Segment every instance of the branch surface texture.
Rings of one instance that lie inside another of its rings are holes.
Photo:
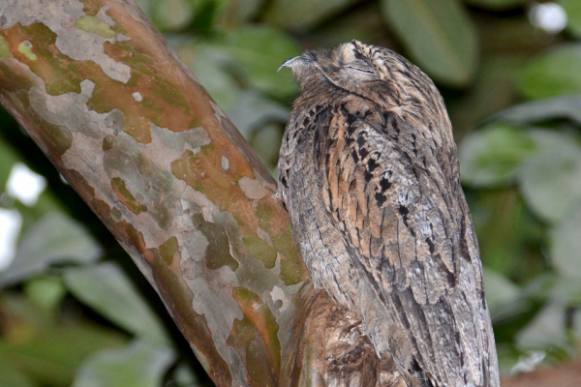
[[[294,346],[299,340],[295,336],[306,302],[299,292],[307,280],[306,270],[292,237],[286,211],[274,196],[275,183],[238,132],[202,88],[167,49],[158,33],[153,30],[133,1],[111,0],[3,0],[0,4],[0,102],[14,116],[71,185],[90,206],[123,246],[158,292],[199,359],[218,386],[266,386],[283,384],[282,369],[293,362]]]

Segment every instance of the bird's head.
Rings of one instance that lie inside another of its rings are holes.
[[[347,82],[351,82],[355,80],[362,81],[377,79],[378,75],[372,62],[368,51],[372,47],[355,40],[348,43],[342,44],[333,49],[327,49],[307,51],[303,54],[285,61],[279,68],[290,68],[298,81],[302,89],[309,86],[317,78],[323,78],[340,86]]]
[[[366,44],[353,40],[331,49],[308,51],[299,56],[289,59],[282,64],[280,68],[290,68],[295,76],[303,92],[311,90],[316,92],[319,87],[330,84],[352,93],[362,93],[367,94],[370,90],[374,90],[386,97],[391,97],[395,100],[399,101],[411,96],[421,100],[425,97],[431,98],[433,94],[438,94],[436,89],[429,77],[416,66],[400,55],[389,49]]]

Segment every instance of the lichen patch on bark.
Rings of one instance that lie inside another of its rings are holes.
[[[86,32],[93,33],[98,35],[106,39],[113,38],[116,34],[114,30],[106,23],[98,18],[99,17],[85,15],[81,17],[75,21],[75,27]]]
[[[18,46],[18,52],[25,56],[25,57],[31,61],[36,61],[38,58],[36,54],[35,54],[33,50],[33,46],[31,42],[27,40],[23,40]]]
[[[137,214],[142,212],[147,211],[147,206],[139,202],[129,190],[125,184],[124,180],[119,177],[114,177],[111,181],[111,186],[119,201],[121,201],[132,213]]]

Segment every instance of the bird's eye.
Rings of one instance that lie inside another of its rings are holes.
[[[349,64],[345,66],[346,69],[353,70],[366,73],[373,74],[373,71],[365,64],[359,64],[361,65],[355,64]]]

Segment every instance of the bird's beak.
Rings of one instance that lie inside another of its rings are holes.
[[[282,63],[279,67],[277,71],[279,71],[284,68],[288,68],[292,69],[295,65],[299,64],[299,62],[303,63],[303,58],[301,54],[300,56],[298,56],[288,59]]]

